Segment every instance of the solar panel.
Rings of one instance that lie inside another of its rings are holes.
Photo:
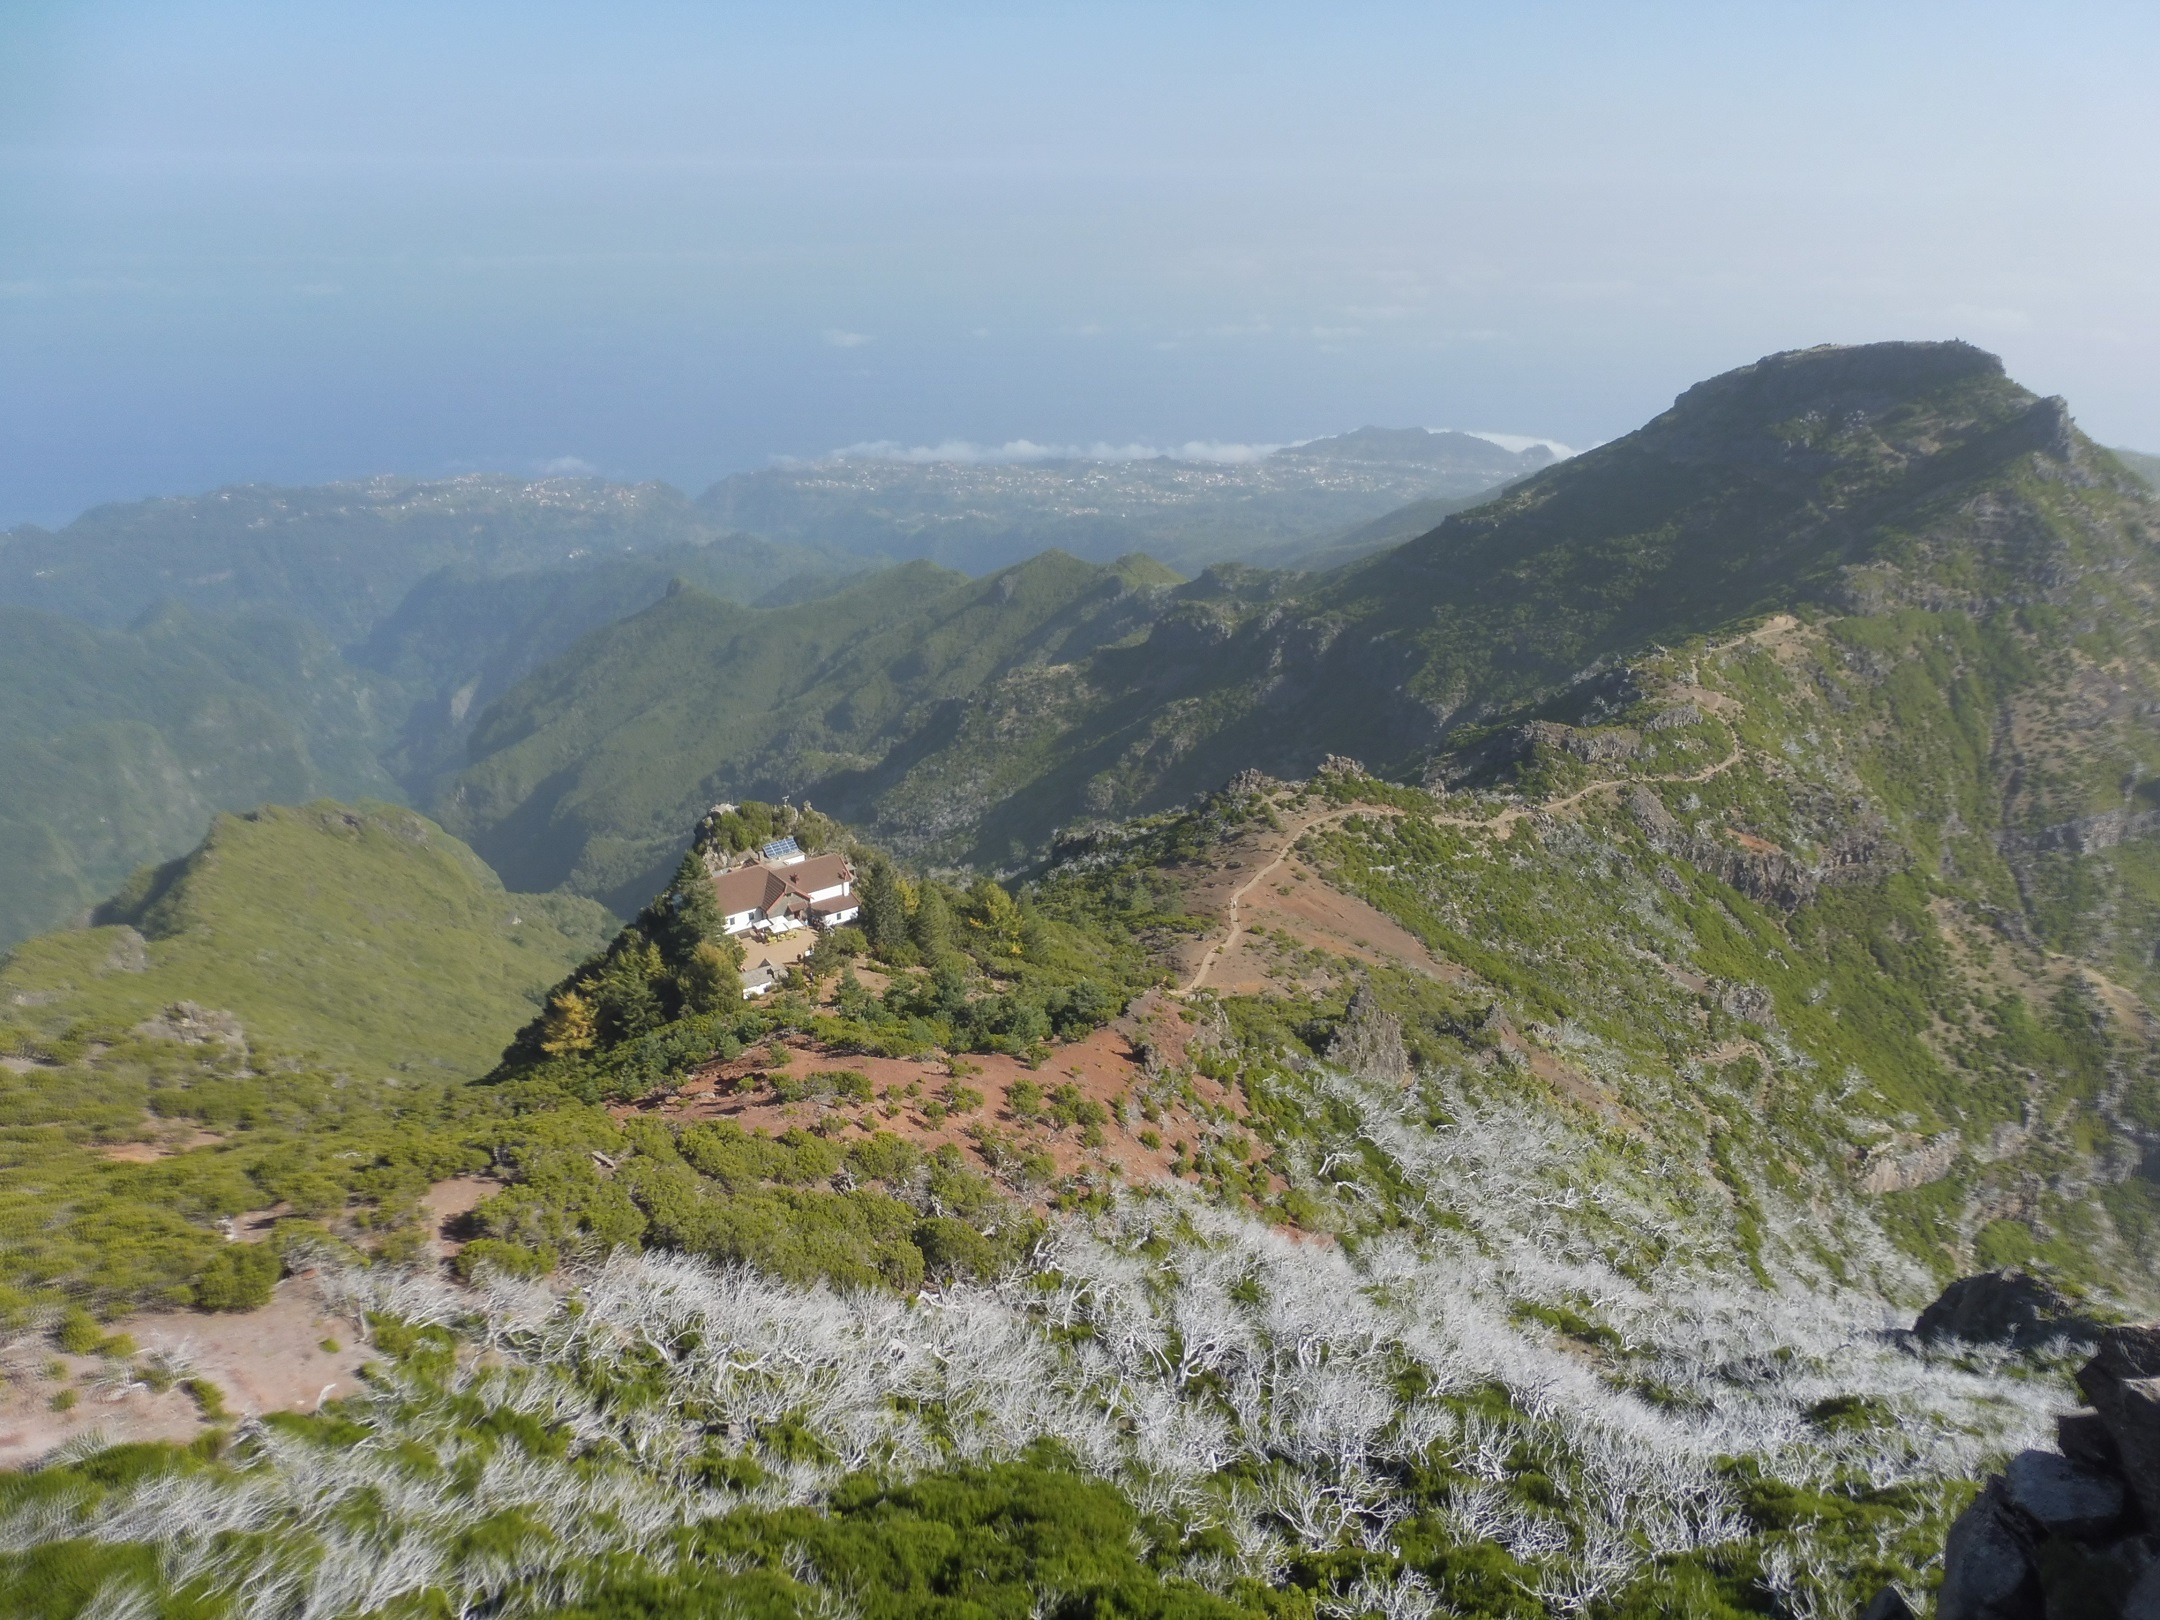
[[[761,858],[767,861],[776,861],[802,854],[797,841],[793,836],[771,841],[763,845],[760,851]]]

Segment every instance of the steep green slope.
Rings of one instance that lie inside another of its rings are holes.
[[[1241,560],[1257,567],[1321,572],[1347,566],[1426,534],[1451,515],[1480,505],[1492,497],[1490,491],[1468,497],[1432,497],[1415,501],[1379,517],[1332,533],[1257,549]]]
[[[714,800],[810,789],[855,801],[898,772],[907,754],[933,749],[970,696],[995,681],[1085,652],[1145,624],[1175,577],[1143,559],[1105,568],[1052,553],[979,582],[913,562],[809,604],[764,611],[741,609],[690,588],[637,616],[595,634],[515,688],[483,718],[472,739],[475,762],[440,801],[440,815],[514,883],[531,889],[564,884],[628,911],[644,901],[671,869],[685,828]],[[924,809],[925,819],[959,820],[975,807],[969,798]]]
[[[0,965],[0,1000],[26,1030],[55,1035],[77,1025],[130,1027],[183,1000],[235,1016],[243,1032],[276,1048],[367,1070],[476,1074],[488,1068],[508,1034],[530,1018],[539,994],[602,936],[610,924],[598,907],[574,897],[511,895],[471,851],[413,812],[366,800],[350,807],[322,801],[300,808],[268,807],[240,817],[219,816],[199,848],[172,863],[142,872],[97,913],[97,926],[48,934],[18,945]]]
[[[505,496],[494,523],[445,528],[463,505],[416,516],[386,498],[355,513],[325,501],[323,492],[254,493],[236,511],[205,520],[202,503],[171,503],[126,522],[108,511],[47,545],[0,537],[0,596],[29,595],[104,621],[158,592],[167,598],[123,631],[16,605],[0,611],[0,947],[79,915],[139,864],[169,859],[199,840],[213,812],[328,795],[423,798],[465,762],[465,741],[480,711],[514,681],[588,632],[658,601],[674,578],[689,578],[732,600],[811,600],[860,565],[733,535],[533,568],[540,541],[518,527],[537,512],[554,543],[597,538],[527,489],[522,504]],[[437,556],[474,557],[419,579],[379,624],[366,619],[410,568]],[[342,654],[302,613],[368,637]],[[242,607],[201,611],[182,599]]]
[[[637,555],[595,558],[573,566],[492,576],[469,566],[444,569],[421,580],[349,656],[352,662],[396,681],[407,708],[382,763],[415,798],[430,798],[443,778],[464,766],[472,725],[512,684],[592,631],[632,615],[656,602],[680,579],[731,602],[792,604],[814,600],[841,586],[847,575],[832,566],[789,569],[803,560],[790,550],[736,536],[705,544],[671,547]]]
[[[2016,484],[2034,452],[2066,463],[2074,452],[2066,409],[2010,383],[1996,358],[1963,344],[1891,344],[1785,354],[1698,385],[1641,430],[1547,472],[1318,594],[1314,606],[1350,615],[1363,636],[1391,644],[1410,667],[1401,695],[1431,711],[1437,724],[1504,705],[1611,653],[1755,612],[1844,600],[1848,568],[1957,539],[1964,504]]]
[[[0,607],[0,947],[81,915],[142,862],[168,859],[196,843],[214,812],[325,794],[395,796],[397,787],[374,758],[384,682],[346,666],[318,634],[292,622],[258,615],[212,618],[171,606],[128,631],[99,630],[31,609]]]

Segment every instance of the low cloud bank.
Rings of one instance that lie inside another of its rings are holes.
[[[876,460],[912,463],[1006,464],[1066,460],[1134,461],[1164,458],[1193,462],[1239,464],[1257,461],[1286,445],[1191,441],[1175,446],[1154,446],[1134,443],[1044,444],[1018,438],[996,446],[949,439],[930,446],[905,446],[890,440],[863,442],[833,450],[824,460]]]

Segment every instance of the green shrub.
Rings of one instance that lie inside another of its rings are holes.
[[[283,1268],[277,1254],[267,1245],[234,1242],[216,1251],[192,1284],[193,1301],[201,1310],[246,1311],[268,1304]]]
[[[922,1165],[922,1156],[910,1143],[888,1132],[881,1131],[849,1148],[847,1157],[850,1168],[862,1178],[898,1185],[912,1180]]]
[[[922,1254],[927,1274],[939,1278],[988,1278],[997,1270],[997,1255],[990,1241],[966,1223],[949,1217],[931,1217],[918,1222],[911,1233],[912,1240]]]
[[[874,1098],[871,1083],[862,1072],[846,1069],[813,1071],[801,1077],[782,1075],[773,1081],[776,1098],[782,1103],[831,1098],[857,1103],[868,1103]]]
[[[58,1341],[63,1349],[73,1354],[84,1355],[95,1353],[104,1340],[103,1330],[91,1314],[75,1306],[63,1315],[57,1331]]]
[[[481,1266],[487,1266],[513,1277],[538,1277],[550,1274],[559,1262],[559,1254],[547,1245],[531,1247],[492,1237],[481,1237],[467,1243],[452,1262],[454,1272],[461,1280],[470,1280]]]

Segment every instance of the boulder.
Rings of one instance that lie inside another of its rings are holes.
[[[2093,1392],[2089,1379],[2107,1382],[2160,1376],[2160,1323],[2112,1327],[2099,1334],[2097,1347],[2091,1359],[2076,1375],[2080,1387],[2091,1397]]]
[[[2058,1415],[2056,1423],[2059,1448],[2066,1457],[2087,1467],[2107,1473],[2119,1473],[2120,1456],[2105,1421],[2096,1410],[2083,1409]]]
[[[2116,1386],[2112,1402],[2099,1408],[2119,1452],[2121,1475],[2142,1509],[2148,1524],[2160,1525],[2160,1378],[2128,1379]]]
[[[2003,1477],[2003,1498],[2007,1506],[2023,1516],[2039,1534],[2083,1541],[2099,1540],[2119,1526],[2127,1503],[2122,1481],[2055,1453],[2029,1449],[2012,1459]]]
[[[2056,1423],[2062,1450],[2020,1452],[1952,1525],[1945,1549],[1936,1620],[2160,1620],[2160,1323],[2097,1332],[2098,1350],[2076,1376],[2093,1408],[2061,1414]],[[1904,1611],[1870,1605],[1862,1620],[1885,1620]]]
[[[2096,1355],[2077,1372],[2077,1381],[2113,1440],[2119,1458],[2118,1469],[2150,1525],[2160,1525],[2160,1325],[2109,1328],[2102,1336]]]
[[[1860,1620],[1918,1620],[1915,1612],[1900,1591],[1894,1586],[1884,1586],[1861,1612]]]
[[[2099,1334],[2097,1325],[2078,1315],[2072,1303],[2044,1281],[2015,1268],[1967,1276],[1952,1283],[1917,1319],[1913,1332],[1923,1343],[1936,1344],[1952,1340],[2023,1350],[2036,1349],[2060,1337],[2093,1338]]]
[[[1993,1479],[1953,1525],[1946,1541],[1943,1582],[1937,1599],[1936,1620],[2045,1620],[2042,1593],[2031,1556],[2006,1504],[2002,1479]]]
[[[2121,1620],[2160,1620],[2160,1560],[2148,1563],[2125,1597],[2120,1610]]]

